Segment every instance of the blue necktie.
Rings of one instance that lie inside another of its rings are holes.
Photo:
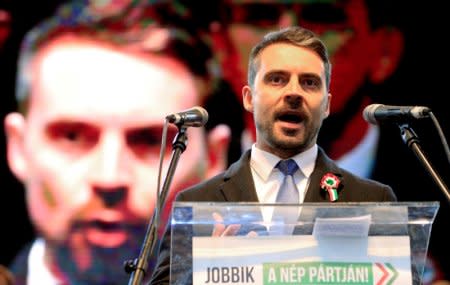
[[[294,174],[299,168],[295,161],[292,159],[288,159],[286,160],[282,160],[275,166],[284,174],[284,178],[277,195],[276,202],[281,203],[286,203],[299,204],[299,193],[294,180],[293,177]]]
[[[276,202],[282,204],[299,204],[299,193],[293,178],[294,173],[300,168],[293,159],[288,159],[286,160],[281,160],[275,167],[279,169],[284,175],[283,180],[276,198]],[[281,205],[275,207],[272,217],[272,224],[269,231],[270,235],[292,234],[293,224],[297,219],[297,209],[287,206]]]

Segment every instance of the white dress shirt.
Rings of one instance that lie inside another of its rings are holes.
[[[284,178],[284,174],[279,169],[275,168],[276,164],[282,159],[275,155],[260,149],[254,143],[252,146],[250,163],[251,171],[258,199],[260,203],[269,204],[275,203],[277,195]],[[318,147],[315,145],[304,152],[303,152],[292,157],[300,168],[294,173],[293,177],[299,193],[299,201],[296,202],[301,204],[304,200],[306,190],[309,184],[309,179],[314,168],[318,152]],[[263,211],[263,216],[265,221],[270,221],[272,213],[272,211]],[[292,203],[296,203],[294,200]]]
[[[42,238],[38,238],[33,242],[28,258],[28,264],[27,285],[43,285],[41,284],[50,285],[59,285],[64,284],[54,276],[46,265],[45,260],[45,242]]]

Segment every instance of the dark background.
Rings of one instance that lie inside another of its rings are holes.
[[[449,72],[448,15],[445,15],[445,1],[394,1],[392,9],[396,9],[396,25],[402,30],[405,37],[405,49],[403,58],[395,74],[382,85],[377,87],[383,104],[400,105],[420,105],[430,107],[438,120],[447,139],[450,132],[450,112],[447,101],[449,100]],[[450,275],[450,248],[447,235],[450,216],[450,203],[414,154],[402,140],[399,129],[395,124],[382,125],[377,167],[374,176],[377,180],[392,185],[400,201],[440,201],[440,208],[432,230],[429,251],[441,266],[446,274]],[[59,1],[50,1],[0,0],[0,8],[8,9],[12,12],[11,34],[8,40],[0,50],[0,66],[1,118],[16,108],[14,97],[15,67],[19,43],[24,33],[41,19],[51,14]],[[22,246],[33,239],[34,234],[27,216],[23,189],[10,172],[6,163],[5,138],[0,141],[1,152],[0,167],[1,174],[0,215],[1,223],[0,264],[8,264]],[[430,162],[448,185],[450,181],[450,165],[436,129],[430,118],[418,121],[411,122],[410,126],[416,131],[422,147]]]
[[[3,118],[9,112],[16,110],[16,103],[14,97],[15,74],[16,70],[16,62],[19,46],[24,33],[43,18],[49,16],[53,11],[60,1],[50,0],[46,1],[4,0],[0,0],[0,7],[11,12],[11,32],[9,37],[2,48],[0,46],[0,82],[1,129],[2,139],[0,140],[1,154],[0,162],[1,182],[0,198],[1,199],[0,216],[1,223],[0,234],[0,264],[8,265],[24,244],[32,240],[34,235],[27,213],[23,187],[14,177],[7,166],[5,140],[3,125]]]

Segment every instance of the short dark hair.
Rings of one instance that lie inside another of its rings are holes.
[[[256,75],[259,68],[259,63],[258,56],[263,49],[270,45],[277,43],[287,43],[306,48],[316,53],[323,61],[325,68],[326,85],[328,90],[330,85],[331,71],[331,65],[328,54],[327,48],[317,35],[311,31],[302,27],[296,26],[290,27],[268,33],[263,38],[257,45],[255,45],[251,51],[248,66],[248,84],[253,87]]]
[[[31,75],[27,69],[29,65],[39,50],[58,38],[67,35],[94,40],[115,46],[127,48],[133,45],[133,49],[142,54],[148,53],[159,54],[175,58],[185,65],[194,76],[204,81],[205,92],[211,92],[217,78],[217,69],[214,64],[213,53],[205,35],[195,30],[189,22],[184,21],[184,25],[180,25],[180,13],[174,9],[175,3],[168,1],[134,1],[114,14],[99,14],[84,1],[73,1],[60,6],[54,14],[29,31],[25,36],[20,49],[16,82],[16,97],[21,113],[27,113],[31,80]],[[147,44],[146,40],[160,30],[164,30],[166,37],[160,44],[152,46]],[[210,94],[201,94],[199,101],[203,103]]]

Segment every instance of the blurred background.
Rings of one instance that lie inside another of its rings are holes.
[[[446,16],[443,1],[366,1],[367,5],[355,5],[355,9],[344,15],[318,7],[307,9],[302,9],[298,1],[235,1],[207,1],[192,1],[191,16],[213,33],[214,47],[221,63],[223,76],[229,84],[216,96],[224,96],[210,102],[209,116],[211,120],[227,121],[233,127],[233,140],[228,157],[230,162],[234,161],[243,149],[252,143],[252,120],[242,113],[242,120],[229,121],[230,114],[240,100],[239,89],[245,82],[245,70],[241,66],[252,40],[268,30],[289,23],[304,25],[323,34],[324,40],[330,48],[333,65],[332,87],[334,110],[321,132],[319,143],[324,146],[333,158],[342,161],[352,169],[367,169],[361,174],[391,185],[400,201],[440,201],[440,208],[433,227],[429,246],[430,260],[439,265],[443,277],[450,278],[450,249],[446,232],[448,225],[450,204],[411,150],[403,143],[397,124],[387,124],[380,126],[380,134],[375,157],[364,158],[362,164],[357,160],[345,161],[345,154],[360,143],[368,126],[362,119],[362,107],[373,102],[391,105],[417,105],[430,107],[439,121],[448,140],[450,131],[450,117],[448,107],[448,46]],[[21,39],[30,28],[53,13],[61,1],[50,0],[44,1],[0,0],[0,67],[1,117],[16,109],[14,93],[16,62]],[[0,211],[1,223],[0,264],[8,265],[22,246],[35,238],[26,210],[23,188],[8,169],[5,154],[3,150],[0,164],[2,177]],[[431,120],[425,119],[411,123],[429,160],[448,185],[450,181],[450,165],[437,132]],[[354,38],[347,41],[349,47],[339,50],[335,47],[339,42],[324,30],[331,28],[352,29]],[[374,71],[375,58],[385,56],[386,70]],[[370,25],[366,22],[361,9],[366,9],[370,17]],[[217,34],[227,33],[227,42],[221,41]],[[214,104],[223,106],[224,102],[229,105],[215,112]],[[357,38],[369,26],[369,36]],[[1,148],[5,150],[5,137],[1,140]]]

